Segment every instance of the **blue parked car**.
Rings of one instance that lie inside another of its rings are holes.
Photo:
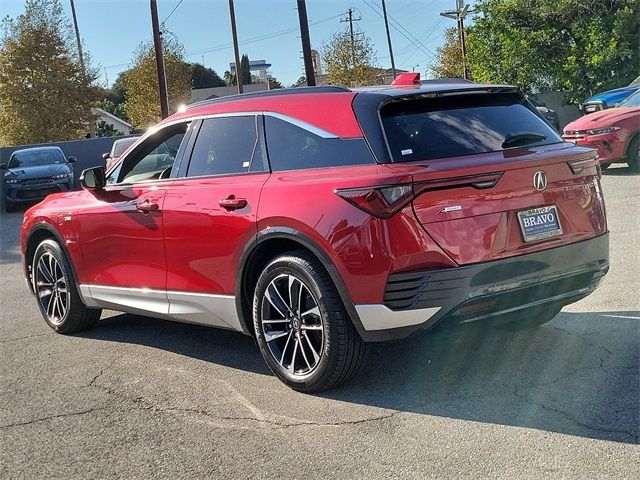
[[[640,76],[627,86],[596,94],[585,101],[581,107],[583,114],[587,114],[614,107],[629,96],[640,89]]]
[[[5,208],[7,212],[15,211],[19,204],[43,200],[49,193],[71,191],[74,186],[74,173],[71,164],[76,161],[75,157],[66,158],[61,149],[56,146],[48,146],[23,149],[14,151],[10,157],[8,163],[0,163],[0,169],[5,175],[0,175],[2,179]]]

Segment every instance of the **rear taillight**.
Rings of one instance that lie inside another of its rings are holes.
[[[399,184],[399,185],[336,190],[336,194],[355,206],[360,209],[378,218],[385,219],[389,218],[401,209],[413,199],[413,188],[411,184]]]
[[[503,172],[492,172],[492,173],[419,181],[412,184],[403,184],[336,190],[336,194],[360,209],[378,218],[387,219],[391,217],[419,195],[426,191],[439,190],[452,188],[471,187],[477,189],[484,189],[493,187],[501,177]]]
[[[598,155],[594,155],[596,156],[590,158],[577,160],[569,161],[567,163],[573,174],[580,174],[585,168],[596,167],[598,171],[598,176],[601,177],[601,171],[599,163],[599,159]]]

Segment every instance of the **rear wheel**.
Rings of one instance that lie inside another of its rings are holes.
[[[360,338],[348,317],[333,283],[321,264],[313,256],[301,251],[280,256],[269,263],[260,276],[255,291],[253,305],[254,330],[261,353],[268,366],[280,380],[295,390],[306,392],[316,392],[332,388],[352,378],[364,363],[367,346]]]
[[[87,308],[82,302],[77,289],[70,264],[60,246],[55,240],[47,239],[40,243],[37,248],[33,259],[32,268],[34,283],[34,287],[40,311],[47,324],[58,333],[65,334],[73,333],[93,327],[99,321],[101,310]]]

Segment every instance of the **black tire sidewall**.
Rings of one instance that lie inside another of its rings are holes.
[[[32,266],[32,273],[34,281],[34,291],[37,298],[38,291],[35,286],[36,272],[38,261],[44,253],[51,253],[56,259],[64,271],[67,281],[67,288],[68,292],[67,296],[68,302],[66,313],[61,323],[55,324],[50,321],[48,316],[38,297],[37,300],[37,305],[46,323],[54,330],[58,332],[65,332],[65,327],[73,310],[77,305],[81,305],[81,301],[75,285],[75,279],[71,268],[66,256],[57,242],[53,240],[48,239],[41,242],[36,249],[33,257]]]
[[[288,255],[277,258],[266,267],[260,276],[255,290],[253,302],[253,321],[256,340],[262,355],[272,372],[288,385],[295,389],[310,390],[316,385],[324,383],[326,376],[331,374],[335,361],[334,355],[332,355],[332,339],[341,329],[344,316],[327,305],[327,296],[331,293],[323,291],[322,284],[327,281],[325,272],[318,272],[316,268],[307,269],[305,260],[298,257]],[[300,279],[311,292],[317,301],[324,327],[324,340],[323,349],[319,363],[312,372],[304,376],[294,375],[284,369],[280,365],[273,357],[266,343],[261,323],[261,304],[266,288],[272,280],[282,274],[291,274]]]

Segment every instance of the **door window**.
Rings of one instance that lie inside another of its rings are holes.
[[[242,174],[251,171],[263,171],[264,159],[263,145],[258,134],[256,116],[233,116],[204,119],[194,146],[187,173],[188,177],[234,174]]]
[[[111,174],[107,180],[107,184],[122,183],[133,183],[168,178],[188,127],[189,123],[183,123],[164,128],[153,134],[146,139],[132,152],[122,162]]]

